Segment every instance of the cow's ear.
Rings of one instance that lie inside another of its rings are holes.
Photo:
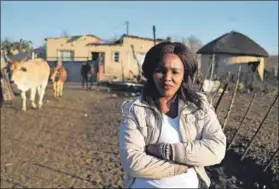
[[[24,67],[21,67],[21,69],[24,73],[25,72],[28,70]]]

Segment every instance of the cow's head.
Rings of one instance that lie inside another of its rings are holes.
[[[21,62],[13,61],[15,62],[12,62],[10,66],[11,78],[11,82],[14,83],[12,82],[20,83],[24,82],[25,74],[26,76],[27,70],[25,66],[24,68],[24,64]]]
[[[52,69],[51,68],[50,79],[51,83],[57,82],[59,79],[59,70],[56,68]]]

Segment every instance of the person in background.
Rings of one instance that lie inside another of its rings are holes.
[[[91,68],[88,60],[87,62],[82,65],[80,73],[81,73],[82,79],[82,85],[83,89],[85,86],[88,90],[89,86],[89,76]]]
[[[92,89],[91,88],[95,81],[96,83],[97,80],[97,75],[95,71],[96,64],[94,64],[94,61],[90,66],[89,79],[90,87],[88,88]]]
[[[192,81],[197,68],[197,62],[194,55],[191,52],[184,44],[175,42],[162,42],[152,47],[146,55],[142,68],[143,74],[146,79],[142,95],[134,99],[125,101],[121,107],[122,115],[120,124],[119,141],[119,146],[121,165],[126,175],[125,182],[125,188],[202,188],[210,186],[210,181],[203,167],[218,164],[224,159],[226,148],[226,138],[212,106],[209,104],[205,95],[194,90]]]

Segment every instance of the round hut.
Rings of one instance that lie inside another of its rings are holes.
[[[264,76],[264,62],[265,58],[269,56],[266,50],[259,45],[254,41],[245,35],[235,31],[230,32],[225,34],[210,42],[196,52],[201,55],[201,70],[198,72],[205,76],[209,69],[210,73],[207,74],[209,79],[217,80],[221,80],[225,79],[234,80],[236,74],[238,70],[239,65],[241,65],[241,80],[246,87],[252,84],[256,77],[263,82]],[[210,69],[209,68],[210,65],[212,65]]]

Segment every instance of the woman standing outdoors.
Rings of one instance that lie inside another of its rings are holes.
[[[181,43],[163,42],[151,48],[146,55],[144,62],[142,66],[143,74],[147,80],[144,87],[142,95],[133,100],[124,102],[122,106],[122,117],[120,125],[119,146],[122,168],[126,174],[125,183],[125,187],[130,188],[167,188],[171,187],[180,188],[197,188],[210,186],[210,181],[203,167],[219,164],[225,156],[226,142],[226,138],[221,128],[220,124],[214,111],[204,95],[194,90],[192,81],[197,68],[197,62],[194,56],[186,46]]]

